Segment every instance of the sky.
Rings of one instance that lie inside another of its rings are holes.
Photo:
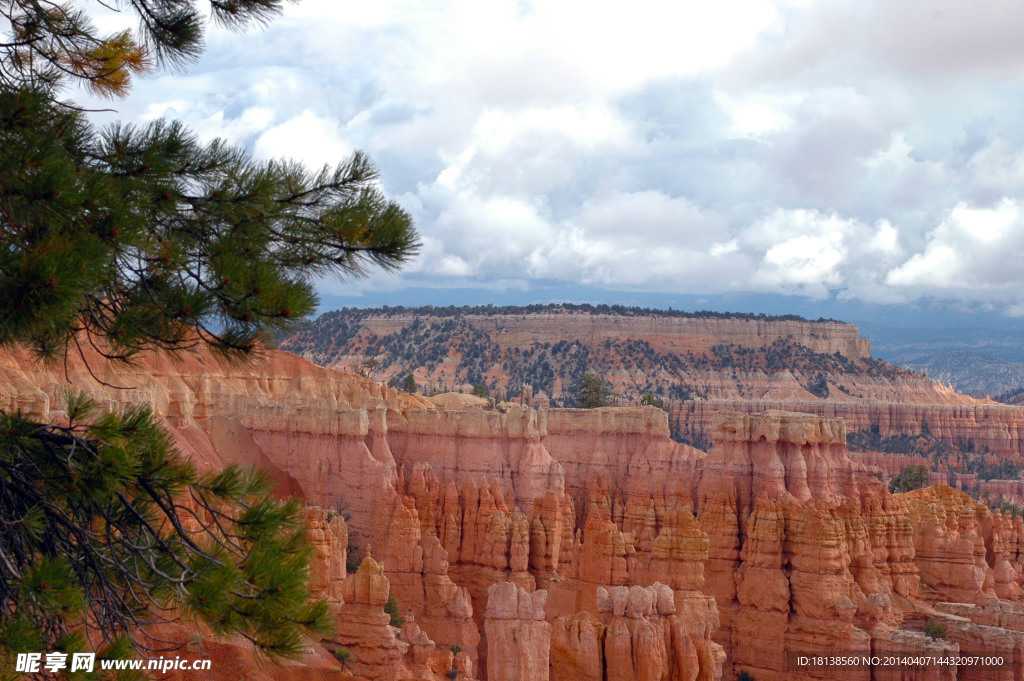
[[[333,165],[358,148],[376,160],[384,190],[414,216],[424,247],[400,274],[317,283],[325,301],[337,304],[502,302],[666,300],[674,296],[789,296],[795,305],[944,305],[1014,318],[1024,314],[1024,5],[1016,0],[644,1],[507,0],[393,1],[304,0],[262,29],[236,33],[210,26],[205,56],[183,72],[158,72],[137,82],[132,95],[96,121],[181,118],[204,139],[220,137],[250,149],[257,158],[293,157],[312,166]],[[98,14],[100,27],[119,20]]]

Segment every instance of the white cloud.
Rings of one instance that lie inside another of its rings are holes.
[[[842,278],[836,268],[844,260],[846,253],[842,235],[839,231],[822,236],[800,235],[770,248],[764,255],[764,265],[755,275],[753,282],[775,288],[798,287],[801,291],[823,297],[827,294],[827,287],[839,284]]]
[[[207,118],[195,123],[193,128],[203,140],[211,140],[215,138],[224,138],[238,145],[248,138],[257,134],[261,135],[271,127],[274,119],[275,113],[271,108],[262,106],[247,107],[239,116],[232,118],[226,118],[224,111],[218,111]]]
[[[1020,266],[1024,253],[1024,216],[1020,199],[1004,199],[994,208],[973,208],[963,204],[958,204],[928,236],[925,248],[888,274],[886,281],[889,285],[919,291],[937,290],[962,298],[974,295],[993,295],[998,299],[1015,298],[1024,282],[1024,270]]]
[[[688,199],[680,197],[670,197],[660,192],[648,190],[628,193],[619,192],[586,201],[571,222],[584,231],[589,238],[611,240],[619,246],[669,245],[701,250],[726,235],[727,225],[722,216],[703,210]]]
[[[629,5],[577,0],[388,0],[361,6],[335,0],[303,0],[262,32],[242,34],[211,28],[207,55],[188,75],[162,75],[139,81],[134,96],[120,104],[123,118],[146,121],[163,115],[181,118],[205,140],[218,136],[249,147],[259,158],[292,157],[314,166],[336,163],[360,147],[379,162],[383,184],[413,213],[425,241],[421,258],[405,271],[420,284],[492,286],[539,280],[679,292],[765,291],[892,302],[939,295],[1024,311],[1024,277],[1019,275],[1024,233],[1024,101],[1018,96],[1024,61],[1024,8],[1002,0],[939,0],[925,5],[913,0],[732,0],[708,4],[644,0]],[[367,280],[368,287],[401,287],[403,278],[383,275]],[[103,13],[100,22],[113,28],[124,18]]]
[[[429,57],[419,68],[425,82],[443,91],[457,90],[490,105],[563,102],[620,92],[657,78],[692,75],[720,66],[776,18],[773,3],[760,0],[730,0],[714,3],[681,3],[662,0],[639,0],[626,8],[619,3],[572,0],[546,0],[526,9],[517,0],[496,0],[486,3],[458,0],[443,8],[431,5],[445,19],[431,22]]]
[[[731,93],[720,90],[715,92],[715,100],[729,116],[731,120],[730,134],[740,137],[755,137],[774,132],[781,132],[791,129],[795,123],[791,113],[799,104],[801,96],[780,96],[746,92],[738,93]]]
[[[1024,75],[1024,46],[1019,39],[1024,27],[1024,4],[1000,0],[985,0],[981,2],[965,3],[958,0],[934,0],[926,4],[910,0],[887,0],[877,3],[872,14],[871,43],[888,62],[918,76],[949,78],[968,73],[989,72],[1020,76]]]
[[[973,154],[967,163],[966,170],[968,177],[966,192],[972,200],[979,203],[990,204],[1024,187],[1024,151],[1018,148],[1014,148],[1004,139],[997,136]]]
[[[266,130],[256,139],[253,149],[255,156],[262,159],[285,158],[301,161],[313,169],[325,165],[333,166],[350,156],[355,148],[343,138],[336,122],[319,116],[310,109],[306,109],[301,114]]]
[[[877,226],[877,230],[874,234],[863,246],[866,251],[893,256],[898,256],[902,254],[902,250],[899,243],[899,231],[889,222],[883,219]]]

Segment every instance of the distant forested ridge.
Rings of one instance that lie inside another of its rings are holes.
[[[689,311],[600,304],[549,303],[520,306],[433,306],[429,305],[420,307],[386,306],[378,308],[345,308],[324,313],[317,321],[333,319],[338,317],[359,318],[408,314],[438,317],[512,315],[534,314],[547,312],[560,313],[578,313],[596,315],[613,315],[631,317],[652,317],[759,320],[766,321],[837,322],[838,320],[827,318],[809,320],[798,315],[769,315],[762,313],[721,312],[705,310]]]
[[[585,374],[596,375],[606,382],[610,405],[651,405],[665,409],[672,438],[705,449],[710,448],[712,415],[722,409],[757,412],[775,408],[846,419],[851,449],[928,462],[933,470],[956,471],[985,480],[995,476],[1015,477],[1023,461],[1016,441],[1000,439],[988,425],[1016,422],[1017,416],[998,405],[978,403],[920,374],[871,357],[870,344],[853,325],[828,319],[808,320],[796,315],[735,314],[703,311],[657,310],[608,305],[552,305],[346,309],[326,313],[283,341],[280,347],[337,370],[356,372],[402,389],[423,393],[464,392],[495,400],[518,400],[536,407],[578,407]]]
[[[826,319],[807,320],[799,316],[647,309],[610,305],[553,305],[344,309],[326,313],[281,343],[281,347],[322,365],[365,374],[400,387],[411,377],[423,393],[469,391],[506,398],[519,396],[525,388],[543,405],[574,408],[583,375],[589,371],[608,380],[617,404],[661,403],[672,416],[679,432],[697,442],[707,440],[702,427],[687,425],[687,403],[727,396],[746,399],[763,398],[782,382],[788,395],[816,401],[838,395],[850,400],[869,397],[857,381],[889,381],[915,375],[872,358],[854,326]]]

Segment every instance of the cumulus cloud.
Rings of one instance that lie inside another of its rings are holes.
[[[326,165],[333,166],[350,156],[354,150],[353,146],[346,141],[338,128],[336,121],[321,117],[308,108],[296,116],[271,127],[263,132],[257,137],[253,146],[253,151],[257,158],[265,159],[284,158],[301,161],[311,167],[316,168]]]
[[[664,289],[684,283],[702,290],[711,279],[709,254],[727,227],[723,216],[700,208],[685,198],[670,197],[658,192],[645,191],[633,193],[615,193],[586,202],[577,213],[561,222],[548,242],[536,244],[528,259],[528,273],[535,277],[609,286],[641,287],[646,285]],[[730,252],[719,249],[718,255],[710,257],[719,262],[729,256]]]
[[[958,204],[928,236],[926,245],[922,252],[916,253],[887,275],[886,282],[892,286],[921,291],[943,290],[962,298],[974,295],[986,298],[1006,299],[1017,296],[1024,281],[1024,270],[1020,266],[1024,253],[1024,212],[1019,199],[1005,199],[995,208],[972,208],[964,204]]]
[[[204,139],[222,137],[247,147],[259,158],[290,157],[314,166],[339,162],[355,149],[364,149],[380,164],[383,187],[413,213],[424,239],[423,254],[400,275],[374,275],[345,291],[423,286],[529,287],[533,281],[682,293],[746,290],[885,302],[941,297],[1024,311],[1019,263],[1024,252],[1024,101],[1018,95],[1024,68],[1024,8],[1002,0],[937,0],[926,5],[910,0],[738,0],[699,4],[644,0],[630,6],[577,0],[471,2],[467,0],[387,0],[360,7],[328,0],[303,0],[257,36],[210,28],[208,55],[188,73],[141,80],[119,114],[128,120],[180,117]],[[99,21],[115,27],[119,18],[105,13]]]

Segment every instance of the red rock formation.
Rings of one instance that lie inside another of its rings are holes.
[[[870,654],[893,649],[895,640],[907,650],[928,651],[931,644],[919,633],[906,633],[905,610],[897,605],[917,599],[921,580],[940,598],[973,601],[984,595],[994,596],[994,570],[984,568],[987,546],[1002,572],[1002,593],[1017,598],[1013,583],[1016,534],[1012,521],[992,517],[982,522],[964,494],[936,489],[891,497],[868,469],[846,457],[841,423],[804,415],[772,412],[763,415],[719,414],[715,420],[716,446],[707,459],[699,490],[702,527],[711,539],[707,569],[709,591],[716,596],[723,627],[717,639],[727,647],[734,671],[746,670],[758,679],[809,678],[871,678],[870,669],[792,669],[787,654],[833,652]],[[949,669],[931,671],[949,676]],[[986,545],[984,527],[991,537]]]
[[[716,415],[713,431],[715,446],[704,464],[698,495],[702,503],[721,489],[734,489],[738,512],[744,517],[752,510],[755,500],[763,494],[769,499],[791,498],[802,502],[811,501],[834,503],[844,499],[859,504],[862,498],[881,495],[883,491],[874,476],[876,471],[850,460],[845,449],[845,423],[840,419],[824,419],[805,414],[771,411],[759,415],[725,412]]]
[[[976,603],[993,597],[1020,600],[1024,592],[1019,588],[1022,575],[1019,550],[1021,521],[990,510],[965,494],[942,485],[902,494],[914,524],[915,560],[920,569],[922,579],[937,599],[965,603]]]
[[[346,558],[348,542],[348,532],[342,517],[321,509],[309,507],[306,513],[306,523],[309,539],[314,548],[310,563],[311,593],[313,598],[324,598],[331,602],[341,602],[346,571]]]
[[[850,401],[831,393],[828,400],[789,397],[782,399],[746,397],[727,392],[721,397],[685,404],[672,414],[672,418],[680,421],[695,434],[707,434],[713,430],[714,414],[720,411],[737,411],[754,414],[772,410],[796,411],[828,418],[842,418],[850,431],[868,431],[877,429],[881,437],[922,434],[922,424],[926,424],[931,435],[947,445],[967,443],[977,451],[986,449],[1007,460],[1022,463],[1021,454],[1024,449],[1024,413],[1019,406],[1011,406],[976,400],[942,387],[927,378],[894,382],[874,381],[864,389],[870,389],[862,400]]]
[[[577,614],[558,618],[553,624],[550,653],[551,659],[551,681],[605,681],[605,663],[604,642],[606,627],[594,612],[582,611]]]
[[[715,418],[716,447],[708,454],[670,441],[665,413],[652,408],[538,411],[520,405],[491,409],[459,399],[426,399],[400,395],[359,377],[340,375],[273,352],[259,368],[224,365],[201,351],[175,361],[147,356],[138,368],[102,368],[101,378],[128,391],[101,386],[74,360],[68,362],[71,381],[113,409],[151,401],[183,450],[205,469],[236,461],[271,466],[282,494],[295,493],[327,510],[308,511],[315,591],[335,602],[340,634],[331,644],[350,647],[362,677],[398,679],[473,673],[474,657],[482,672],[542,675],[542,667],[507,666],[518,650],[532,660],[544,650],[543,619],[550,623],[550,658],[555,678],[717,678],[723,645],[731,654],[723,670],[728,679],[745,669],[756,678],[865,678],[833,671],[802,672],[788,668],[787,652],[928,650],[937,645],[922,636],[922,617],[956,617],[947,628],[960,646],[987,646],[1016,655],[1024,621],[1020,585],[1024,555],[1024,522],[990,511],[947,487],[891,496],[876,477],[877,470],[846,456],[842,422],[798,414],[724,414]],[[50,372],[13,355],[0,355],[0,405],[58,420],[64,370]],[[485,619],[490,586],[514,583],[517,604],[542,590],[550,596],[541,619],[495,616]],[[346,578],[343,570],[347,532],[337,513],[351,513],[348,531],[378,556]],[[390,589],[413,616],[402,633],[389,626],[382,608]],[[323,647],[311,646],[310,668],[323,675],[339,667]],[[476,644],[488,623],[498,631],[529,631],[518,638],[487,636],[486,647]],[[950,598],[973,606],[953,613]]]
[[[355,673],[371,681],[405,681],[415,679],[426,681],[440,681],[454,668],[467,679],[473,679],[471,659],[463,653],[456,655],[450,650],[440,649],[421,627],[413,614],[409,613],[401,629],[390,625],[390,617],[383,609],[391,592],[391,586],[382,565],[367,554],[358,571],[346,577],[343,588],[344,603],[334,609],[337,628],[332,640],[333,644],[344,647],[352,655],[347,665]]]
[[[661,530],[651,543],[648,579],[666,584],[675,591],[701,591],[704,587],[704,564],[707,559],[710,542],[689,510],[684,507],[677,507],[665,514]]]
[[[381,523],[385,529],[374,535],[374,545],[384,547],[380,553],[390,582],[391,589],[403,611],[413,612],[418,619],[417,629],[422,627],[436,644],[445,648],[457,646],[467,652],[471,660],[475,659],[480,636],[473,620],[473,607],[468,589],[458,587],[449,577],[448,553],[441,544],[432,525],[428,525],[428,533],[423,533],[415,499],[411,496],[400,496],[392,491],[390,502],[382,503]]]
[[[972,495],[989,499],[992,503],[997,504],[1004,501],[1019,507],[1024,507],[1024,481],[1018,480],[989,480],[985,481],[977,481],[969,487]],[[961,488],[967,488],[964,484]]]
[[[908,658],[939,658],[954,657],[962,648],[944,640],[925,637],[919,631],[897,630],[873,630],[872,635],[872,653],[881,660],[896,660]],[[882,681],[960,681],[964,679],[988,679],[999,678],[1003,672],[990,667],[983,670],[947,665],[924,664],[920,665],[896,664],[878,665],[870,670],[872,679]]]
[[[348,321],[362,327],[354,336],[349,325],[344,339],[324,342],[331,325],[319,326],[317,335],[299,333],[284,346],[328,366],[347,367],[364,359],[369,344],[373,356],[390,353],[389,336],[417,324],[418,332],[429,337],[428,346],[445,345],[449,353],[441,362],[420,358],[421,367],[410,367],[408,361],[388,362],[380,370],[382,380],[413,371],[419,381],[457,390],[468,369],[460,360],[470,349],[488,354],[492,365],[484,379],[505,389],[511,377],[502,366],[526,361],[521,351],[547,351],[540,344],[549,343],[586,347],[591,361],[630,403],[638,403],[641,395],[652,390],[663,397],[684,392],[696,399],[667,402],[672,418],[694,440],[710,441],[713,413],[723,410],[756,413],[779,409],[845,419],[850,430],[876,430],[881,437],[920,434],[925,428],[947,445],[967,443],[978,451],[987,449],[1021,463],[1024,409],[973,399],[923,376],[900,370],[870,358],[870,342],[859,336],[856,327],[843,323],[731,318],[690,318],[660,315],[616,314],[557,309],[517,314],[467,314],[438,317],[425,311],[354,314]],[[563,399],[573,391],[558,378],[544,386],[552,398]],[[564,377],[571,354],[555,352],[549,357],[556,373]],[[520,404],[540,406],[532,391]],[[819,375],[825,382],[812,389]]]
[[[344,605],[336,609],[336,631],[333,637],[333,643],[346,648],[352,655],[352,659],[348,664],[355,673],[373,681],[396,681],[412,675],[405,667],[405,658],[411,644],[398,640],[398,630],[390,625],[390,617],[382,610],[390,593],[390,585],[381,565],[367,554],[360,566],[359,570],[346,578],[343,589]]]
[[[489,587],[485,624],[488,653],[488,680],[493,681],[546,681],[549,677],[549,662],[551,635],[551,625],[545,621],[544,605],[547,595],[546,591],[538,590],[530,594],[509,581]]]
[[[462,319],[475,328],[491,334],[498,344],[505,347],[519,347],[574,338],[588,344],[602,343],[608,339],[636,338],[648,341],[654,349],[678,353],[705,351],[718,344],[734,344],[742,347],[757,348],[775,341],[797,338],[810,349],[825,354],[837,352],[852,359],[870,357],[870,341],[859,336],[856,326],[839,322],[810,322],[795,320],[752,320],[727,318],[645,317],[555,310],[524,314],[465,315]],[[363,334],[385,337],[411,325],[421,315],[391,313],[362,320]],[[289,349],[301,346],[301,334],[297,334],[284,348]]]
[[[654,406],[633,409],[609,408],[586,410],[565,409],[548,411],[542,422],[544,427],[542,442],[564,471],[565,489],[579,503],[588,498],[590,489],[603,492],[613,490],[623,494],[657,495],[670,505],[693,505],[700,463],[706,454],[689,446],[673,442],[668,437],[668,415]]]
[[[599,588],[597,594],[597,617],[587,611],[555,620],[552,638],[552,680],[589,679],[596,681],[647,681],[710,680],[720,678],[724,653],[704,638],[692,636],[677,613],[674,591],[666,584],[657,583],[649,587],[642,586]]]

